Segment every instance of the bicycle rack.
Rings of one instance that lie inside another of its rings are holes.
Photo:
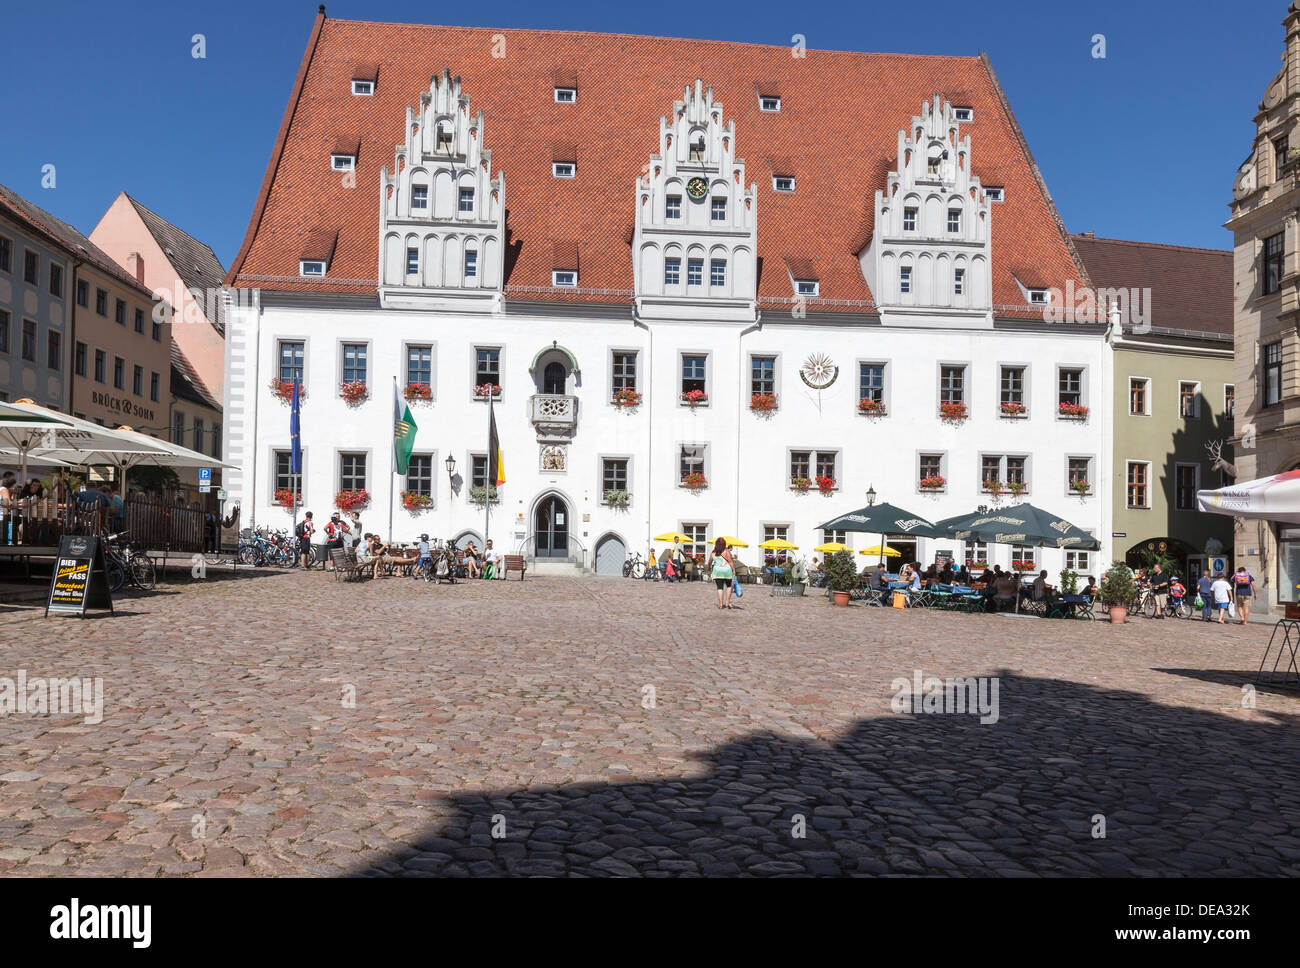
[[[1288,687],[1294,677],[1296,687],[1300,688],[1300,668],[1297,664],[1297,658],[1300,651],[1300,621],[1283,619],[1276,623],[1256,676],[1255,682]],[[1283,634],[1282,641],[1278,643],[1277,653],[1267,679],[1264,679],[1264,668],[1280,630]],[[1278,667],[1285,658],[1288,662],[1283,667],[1280,683],[1278,679]]]

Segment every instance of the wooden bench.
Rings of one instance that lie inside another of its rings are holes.
[[[337,548],[330,550],[330,559],[334,566],[335,581],[341,577],[345,580],[362,579],[372,572],[374,562],[362,562],[353,554]]]
[[[521,582],[525,579],[526,565],[523,555],[512,555],[506,554],[503,559],[504,563],[503,568],[503,578],[508,580],[508,576],[511,571],[518,571]]]

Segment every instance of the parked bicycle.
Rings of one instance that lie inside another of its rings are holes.
[[[647,563],[641,556],[638,551],[634,553],[630,553],[623,566],[622,573],[624,578],[631,578],[640,579],[645,577]]]
[[[1149,586],[1142,586],[1129,609],[1129,614],[1138,614],[1150,619],[1154,619],[1160,611],[1155,594]],[[1185,597],[1175,600],[1173,596],[1167,596],[1163,614],[1169,617],[1188,619],[1193,613],[1193,608]]]
[[[117,592],[127,580],[136,588],[146,591],[152,590],[156,583],[155,567],[152,559],[137,550],[133,542],[121,540],[128,532],[124,531],[105,536],[104,541],[108,583],[110,593]]]

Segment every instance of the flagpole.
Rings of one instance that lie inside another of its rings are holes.
[[[393,542],[393,520],[394,492],[396,485],[397,468],[396,461],[396,434],[395,430],[390,435],[390,491],[387,544],[391,546]],[[396,375],[393,376],[394,397],[396,401],[397,387]]]

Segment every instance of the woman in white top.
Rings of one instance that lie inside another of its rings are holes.
[[[1218,614],[1218,624],[1225,624],[1225,617],[1228,612],[1230,602],[1232,598],[1232,587],[1225,579],[1221,571],[1216,576],[1211,588],[1216,610]]]

